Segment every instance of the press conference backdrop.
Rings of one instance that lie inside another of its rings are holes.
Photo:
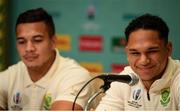
[[[124,36],[124,30],[127,25],[129,21],[136,17],[145,13],[149,13],[157,15],[162,17],[168,24],[170,29],[170,33],[169,37],[173,44],[173,58],[180,59],[180,51],[178,50],[180,38],[180,15],[179,10],[180,0],[12,0],[9,1],[10,13],[9,19],[10,24],[10,36],[8,36],[9,51],[8,60],[9,60],[8,65],[14,64],[19,60],[18,55],[16,51],[15,44],[15,33],[14,29],[16,20],[18,14],[28,9],[40,7],[44,8],[52,15],[55,22],[56,30],[58,39],[57,46],[59,50],[61,55],[70,57],[75,59],[83,66],[92,72],[120,72],[128,63],[124,51],[124,47],[126,43]]]
[[[8,35],[7,30],[8,32],[7,25],[8,25],[7,22],[7,17],[8,13],[7,6],[7,1],[5,0],[0,0],[0,70],[2,70],[6,68],[6,62],[7,64],[6,60],[7,60],[6,55],[7,45],[6,43],[7,33]]]

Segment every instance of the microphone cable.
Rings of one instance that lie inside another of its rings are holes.
[[[102,89],[102,91],[98,93],[100,94],[102,92],[103,93],[107,91],[110,87],[110,84],[114,81],[110,80],[109,80],[111,76],[112,78],[111,74],[112,75],[117,73],[101,73],[103,74],[94,77],[84,84],[82,88],[80,89],[75,98],[73,103],[72,110],[73,111],[74,111],[75,107],[76,101],[79,95],[86,86],[92,81],[97,78],[102,79],[104,83],[101,87],[100,85],[100,89]],[[133,85],[139,80],[136,80],[136,81],[129,84],[129,85]],[[136,76],[129,76],[131,80],[132,77],[136,78],[134,77]],[[99,94],[95,95],[93,96],[95,97]],[[109,75],[110,77],[108,77]]]
[[[75,110],[75,107],[76,101],[79,95],[82,91],[90,82],[99,77],[100,76],[95,76],[95,77],[91,79],[83,85],[83,86],[79,91],[76,96],[73,103],[72,110],[73,111]]]

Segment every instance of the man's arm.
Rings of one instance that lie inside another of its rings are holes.
[[[4,110],[1,106],[0,109],[0,110]]]
[[[51,109],[52,110],[72,110],[73,102],[67,101],[57,101],[53,103]],[[75,110],[83,110],[83,109],[80,105],[76,104],[75,105],[74,111]]]
[[[9,82],[8,84],[9,80],[9,75],[8,77],[9,73],[8,70],[4,70],[6,71],[0,72],[0,110],[4,110],[7,109],[7,105],[8,101],[7,103],[8,99],[7,101],[8,96],[7,98],[8,93],[7,95],[8,89]]]

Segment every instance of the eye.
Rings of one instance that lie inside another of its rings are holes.
[[[25,44],[26,42],[26,40],[24,39],[19,38],[21,39],[17,39],[17,43],[20,44]]]
[[[36,39],[33,41],[37,42],[41,42],[43,40],[39,39]]]
[[[140,54],[139,52],[130,52],[130,54],[136,56]]]
[[[159,52],[159,50],[151,50],[147,52],[147,53],[151,54]]]
[[[32,40],[37,43],[44,41],[43,40],[43,38],[41,37],[36,37]]]

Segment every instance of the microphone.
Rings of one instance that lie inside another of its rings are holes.
[[[80,90],[76,96],[73,103],[72,110],[73,111],[74,111],[75,107],[75,104],[78,97],[82,90],[92,81],[97,78],[99,78],[103,80],[104,81],[104,85],[101,86],[100,89],[103,89],[93,95],[88,101],[88,103],[85,107],[85,111],[87,111],[87,109],[89,105],[95,97],[96,97],[100,94],[106,92],[106,89],[107,91],[110,87],[110,83],[116,81],[126,83],[132,86],[133,85],[137,84],[139,80],[139,78],[135,75],[131,73],[132,74],[126,75],[121,75],[109,74],[105,73],[107,74],[102,74],[98,76],[96,76],[88,81]]]
[[[124,75],[119,75],[109,74],[105,74],[97,76],[97,78],[99,78],[103,80],[105,82],[111,82],[109,83],[116,81],[126,83],[130,85],[131,86],[132,86],[138,83],[139,79],[137,76],[131,73],[132,74]]]

